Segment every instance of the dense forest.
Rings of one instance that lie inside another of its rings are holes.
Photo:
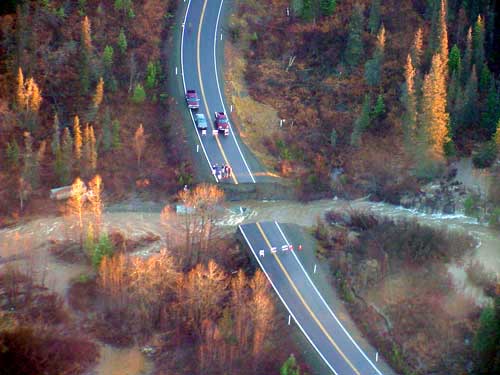
[[[346,171],[336,190],[341,193],[371,193],[373,197],[397,203],[402,192],[416,189],[419,183],[442,175],[448,162],[457,157],[474,154],[474,165],[482,168],[491,166],[496,157],[499,138],[500,99],[498,77],[500,60],[498,50],[500,32],[495,1],[396,1],[276,0],[263,7],[259,1],[241,1],[230,22],[232,41],[245,56],[244,75],[250,96],[276,110],[278,118],[286,120],[279,128],[270,124],[261,143],[266,146],[265,152],[275,158],[274,167],[297,179],[298,188],[307,198],[329,189],[332,169]]]
[[[189,170],[180,150],[183,142],[171,142],[175,138],[169,125],[174,121],[168,117],[170,100],[166,93],[166,40],[177,4],[166,0],[130,1],[79,1],[75,2],[47,0],[43,1],[20,1],[5,5],[1,18],[0,73],[0,148],[2,152],[0,167],[0,200],[5,203],[0,209],[0,217],[10,218],[32,211],[42,205],[47,209],[46,201],[49,189],[70,184],[78,175],[87,180],[99,173],[106,182],[106,191],[113,197],[122,197],[130,191],[162,191],[172,194],[189,176]]]

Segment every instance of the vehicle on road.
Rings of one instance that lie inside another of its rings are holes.
[[[193,109],[199,109],[199,103],[200,99],[199,99],[196,91],[194,90],[187,90],[186,94],[185,96],[188,107],[188,108]]]
[[[207,121],[204,115],[205,114],[197,113],[195,116],[195,122],[199,130],[206,130],[207,128]]]
[[[226,137],[229,133],[229,124],[228,119],[225,113],[223,112],[215,112],[215,127],[219,132],[223,132]]]

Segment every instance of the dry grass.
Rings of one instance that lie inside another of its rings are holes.
[[[245,143],[269,170],[277,170],[278,160],[270,154],[268,149],[263,144],[262,139],[266,137],[272,137],[274,132],[279,128],[279,117],[277,111],[270,106],[259,102],[248,95],[245,79],[246,62],[242,52],[233,46],[230,42],[226,42],[225,53],[225,58],[226,64],[225,68],[226,96],[231,98],[231,102],[234,106],[233,118],[242,139]]]

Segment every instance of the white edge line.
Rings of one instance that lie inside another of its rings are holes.
[[[224,0],[222,0],[219,7],[214,34],[214,50],[213,48],[214,56],[214,64],[216,80],[219,96],[224,112],[224,113],[228,114],[227,113],[222,96],[220,87],[218,74],[217,67],[216,49],[217,43],[217,30],[219,26],[219,21],[222,8]],[[253,183],[257,183],[252,173],[242,152],[233,131],[231,131],[232,136],[239,152],[253,182]],[[229,121],[229,115],[227,115],[230,129],[231,125]]]
[[[186,27],[186,22],[190,6],[191,0],[189,0],[184,18],[181,36],[181,73],[184,91],[184,96],[186,92],[186,87],[184,75],[184,64],[183,66],[184,58],[183,54],[184,40],[184,34]],[[194,128],[202,148],[205,156],[209,165],[210,170],[212,170],[212,165],[209,158],[198,130],[195,123],[193,115],[191,109],[188,108]],[[216,176],[214,174],[213,176],[216,182],[219,182]]]
[[[345,328],[326,302],[321,294],[318,290],[300,261],[294,251],[292,252],[296,260],[305,274],[307,278],[322,301],[327,308],[330,313],[334,318],[338,324],[350,340],[359,351],[366,360],[370,363],[373,368],[379,375],[383,375],[379,370],[364,352],[355,341]],[[290,244],[279,224],[275,220],[274,222],[284,239],[288,246]]]
[[[339,375],[336,371],[332,366],[326,359],[319,349],[314,343],[309,336],[305,330],[298,321],[293,313],[279,292],[277,288],[274,284],[271,278],[266,271],[261,262],[251,243],[248,239],[241,225],[238,226],[245,239],[261,268],[271,284],[273,288],[288,311],[290,315],[291,315],[298,326],[307,339],[317,352],[327,365],[333,372],[335,375]]]

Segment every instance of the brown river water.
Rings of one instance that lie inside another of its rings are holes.
[[[478,242],[474,258],[480,261],[489,269],[500,275],[500,233],[463,215],[435,215],[425,214],[391,205],[366,201],[320,200],[304,204],[293,201],[255,201],[229,202],[219,223],[227,232],[234,231],[238,224],[259,221],[276,221],[296,224],[310,228],[324,212],[331,209],[345,210],[356,209],[365,209],[380,214],[396,218],[413,218],[430,226],[444,226],[451,229],[466,231],[475,237]],[[32,267],[39,270],[39,277],[44,279],[45,285],[64,296],[70,281],[79,275],[92,272],[87,266],[59,262],[47,253],[47,241],[51,239],[64,239],[72,229],[61,217],[47,217],[34,220],[19,226],[0,230],[0,259],[17,254],[30,254],[27,259],[1,264],[0,268],[8,264],[17,264],[21,267]],[[162,234],[163,229],[160,219],[161,206],[154,204],[143,204],[136,202],[132,206],[122,205],[113,206],[104,216],[105,226],[109,229],[120,229],[133,239],[148,233]],[[106,345],[101,345],[101,354],[99,362],[89,375],[110,375],[117,374],[136,375],[151,373],[152,362],[140,352],[140,348],[119,349]],[[481,291],[468,283],[463,269],[457,265],[448,265],[458,287],[462,288],[480,303],[487,301]]]

